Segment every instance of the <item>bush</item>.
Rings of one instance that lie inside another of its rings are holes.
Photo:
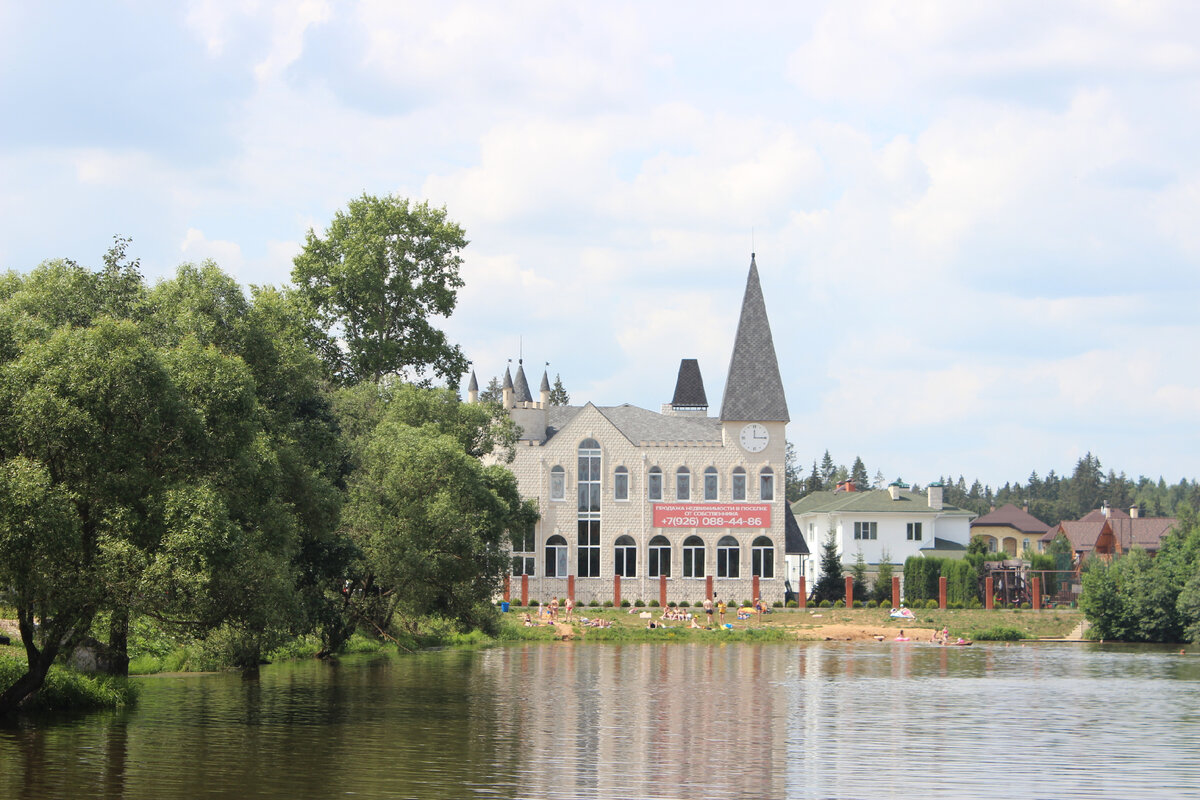
[[[605,600],[602,607],[609,608],[613,607],[613,601],[611,600]]]
[[[875,600],[871,599],[865,601],[864,606],[866,608],[876,608],[878,605]]]
[[[621,603],[621,607],[626,608],[632,607],[631,606],[631,602],[627,599],[623,599]]]
[[[668,601],[667,606],[667,607],[672,608],[676,608],[678,604],[674,601]]]
[[[743,600],[740,605],[743,607],[753,607],[753,601],[751,600]]]
[[[797,600],[789,600],[786,604],[786,608],[798,608],[799,604]]]
[[[639,599],[634,602],[634,607],[641,608],[645,607],[646,605],[644,601],[640,599]]]
[[[947,606],[948,609],[957,610],[963,608],[963,603],[956,601],[948,601]]]
[[[595,608],[600,607],[600,603],[598,600],[594,599],[588,603],[589,608],[590,607]]]
[[[864,602],[860,600],[853,600],[853,607],[860,609],[864,607]]]
[[[679,602],[678,605],[679,608],[688,608],[690,607],[690,603],[688,601],[684,600]]]
[[[834,602],[833,607],[836,608],[845,608],[845,602],[843,599],[839,599]]]
[[[1020,604],[1020,608],[1024,610],[1030,610],[1032,607],[1030,603],[1028,602],[1023,602]]]
[[[784,605],[782,601],[774,601],[772,605],[773,608],[783,608],[783,604]]]
[[[828,608],[833,607],[829,600],[825,599],[820,602],[819,605],[820,608]]]
[[[979,609],[983,607],[982,602],[976,597],[972,597],[967,604],[967,609]]]
[[[939,602],[934,599],[928,599],[925,604],[925,608],[930,609],[939,609]]]
[[[531,599],[529,602],[529,606],[532,607],[538,607],[540,602],[536,599]]]
[[[652,599],[648,605],[652,608],[656,608],[660,607],[660,602],[656,599]]]
[[[982,641],[1016,641],[1024,638],[1024,634],[1020,630],[998,626],[987,630],[976,631],[971,634],[971,638]]]

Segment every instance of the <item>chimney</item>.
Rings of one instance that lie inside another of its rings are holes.
[[[1140,511],[1138,506],[1135,504],[1130,507],[1129,514],[1131,519],[1138,519]]]
[[[898,480],[888,485],[888,490],[891,500],[895,501],[900,499],[900,494],[902,483]]]
[[[1103,501],[1101,511],[1102,509],[1103,514],[1106,519],[1110,517],[1110,509],[1108,505],[1107,501]]]
[[[934,482],[928,485],[927,490],[928,504],[931,510],[940,511],[943,507],[943,484],[940,482]]]

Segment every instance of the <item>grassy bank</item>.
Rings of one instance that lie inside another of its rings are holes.
[[[55,666],[50,671],[43,686],[27,707],[26,711],[64,711],[113,710],[123,708],[134,703],[136,699],[136,686],[126,679],[82,674],[64,666]],[[0,646],[0,687],[10,686],[26,672],[25,654],[23,648],[11,646]]]
[[[902,630],[911,633],[948,628],[951,636],[975,639],[1029,639],[1062,638],[1071,633],[1083,618],[1077,610],[1030,611],[1012,610],[917,610],[915,621],[891,619],[886,609],[775,609],[761,619],[737,620],[732,612],[725,616],[732,629],[693,629],[687,621],[666,621],[667,628],[647,629],[648,620],[639,613],[651,613],[656,624],[660,619],[663,609],[620,609],[578,608],[570,633],[577,640],[608,642],[657,641],[746,642],[870,638],[874,635],[895,636]],[[525,627],[522,620],[526,609],[516,608],[504,616],[500,639],[504,641],[551,641],[562,638],[565,628],[548,625]],[[579,617],[599,618],[612,625],[608,628],[587,628],[578,623]],[[688,609],[693,613],[704,614],[698,609]]]

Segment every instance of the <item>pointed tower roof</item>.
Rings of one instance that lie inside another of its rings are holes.
[[[523,368],[523,358],[519,362],[517,373],[513,381],[515,393],[514,398],[515,402],[532,402],[532,398],[529,387]]]
[[[674,395],[671,404],[672,408],[707,409],[708,404],[697,359],[681,359]]]
[[[513,381],[509,367],[506,366],[506,369],[501,389],[514,389]]]
[[[548,379],[548,375],[546,371],[544,371],[541,381],[540,388],[539,387],[540,392],[549,392],[551,389]]]
[[[723,397],[720,419],[730,421],[789,421],[789,416],[758,273],[753,253]]]
[[[477,380],[476,375],[472,368],[468,387],[468,391],[478,391],[478,384]]]

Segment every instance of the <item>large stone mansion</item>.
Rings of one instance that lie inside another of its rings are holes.
[[[532,398],[522,364],[514,377],[506,369],[501,402],[521,431],[512,468],[524,498],[536,498],[541,519],[514,550],[509,590],[514,598],[539,599],[573,596],[577,602],[635,599],[698,603],[709,595],[735,603],[759,595],[768,602],[784,599],[785,531],[789,514],[785,497],[785,430],[789,415],[755,260],[752,256],[719,416],[711,416],[698,363],[691,358],[682,360],[672,401],[657,412],[631,406],[551,406],[548,376],[543,374],[538,399]],[[467,401],[479,403],[478,384],[472,372]]]

